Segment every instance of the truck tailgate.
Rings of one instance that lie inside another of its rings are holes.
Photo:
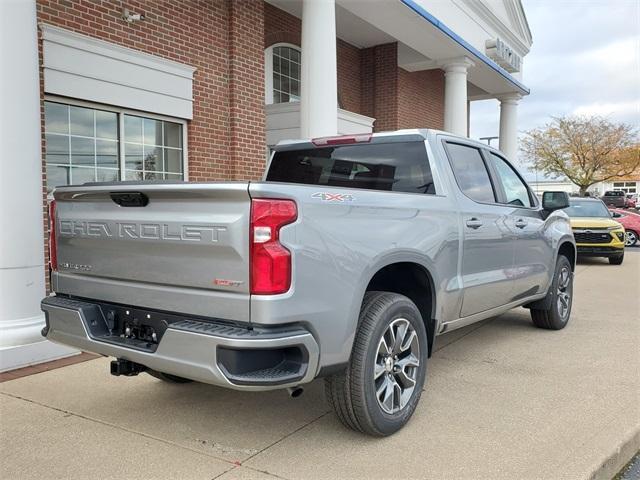
[[[249,231],[250,203],[248,183],[175,184],[134,183],[130,184],[100,184],[61,188],[56,191],[56,232],[58,272],[53,275],[55,292],[182,313],[249,322]]]

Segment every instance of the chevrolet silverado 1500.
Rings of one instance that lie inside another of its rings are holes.
[[[563,329],[570,317],[576,248],[568,218],[561,210],[569,205],[566,193],[545,192],[541,203],[517,171],[499,151],[477,142],[428,129],[285,142],[275,147],[262,182],[229,183],[103,183],[57,188],[50,208],[51,294],[41,302],[47,321],[43,334],[50,340],[114,358],[110,373],[126,376],[146,372],[166,381],[181,382],[192,380],[242,390],[290,389],[295,396],[306,383],[323,376],[328,402],[346,426],[371,435],[390,435],[408,422],[420,398],[435,336],[523,305],[530,309],[534,325],[547,329]]]

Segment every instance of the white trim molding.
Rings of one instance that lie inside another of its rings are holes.
[[[185,119],[193,119],[193,76],[196,69],[191,66],[182,64],[132,49],[49,25],[41,24],[43,43],[44,88],[46,93],[122,107]]]
[[[519,0],[508,0],[504,1],[505,8],[509,16],[512,25],[508,25],[493,12],[489,5],[480,0],[454,0],[454,3],[463,10],[468,9],[471,13],[469,18],[473,18],[473,14],[477,15],[478,20],[484,21],[489,30],[485,29],[491,35],[491,29],[508,42],[520,56],[525,57],[530,50],[532,42],[531,36],[527,26],[523,27],[522,18],[515,13],[515,2],[519,2]]]
[[[266,105],[265,109],[266,115],[266,129],[267,145],[272,146],[283,140],[301,139],[300,120],[300,102],[291,102],[276,104]],[[338,109],[337,118],[338,134],[349,134],[372,133],[375,119],[367,116],[341,109]]]

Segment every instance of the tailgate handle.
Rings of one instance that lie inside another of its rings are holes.
[[[146,206],[149,202],[148,196],[141,192],[111,192],[110,195],[111,199],[117,204],[122,207],[142,207]]]

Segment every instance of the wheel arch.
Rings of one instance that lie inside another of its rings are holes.
[[[403,295],[412,300],[420,312],[427,332],[429,355],[431,357],[436,330],[436,294],[434,278],[429,269],[422,264],[411,261],[397,261],[379,267],[371,277],[362,296],[369,291],[387,291]]]
[[[571,265],[572,271],[575,271],[576,261],[576,247],[572,242],[568,241],[564,241],[559,245],[558,252],[556,259],[557,263],[557,256],[563,255],[568,258]]]
[[[554,269],[554,276],[555,274],[555,270],[559,256],[565,256],[570,263],[572,272],[575,272],[577,253],[577,249],[573,242],[567,239],[559,243],[558,250],[555,258]],[[546,295],[544,298],[523,305],[524,308],[533,309],[548,309],[551,304],[552,298],[552,292],[551,288],[553,284],[553,277],[552,275]]]

